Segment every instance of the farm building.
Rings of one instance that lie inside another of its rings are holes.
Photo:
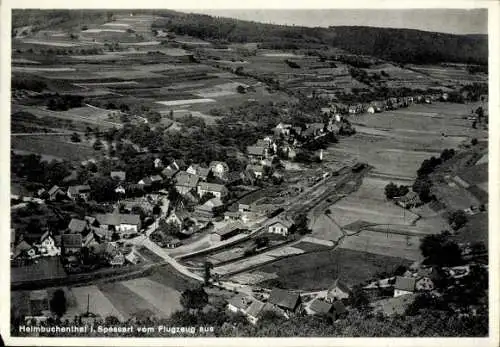
[[[254,325],[258,321],[259,317],[265,306],[264,303],[252,298],[242,294],[238,294],[230,299],[227,306],[228,310],[234,313],[240,312],[245,315],[248,320]]]
[[[286,290],[277,288],[273,288],[271,292],[269,297],[268,302],[289,313],[296,313],[300,310],[301,304],[301,299],[300,295],[296,293],[292,293]]]
[[[87,201],[90,195],[91,190],[89,185],[79,185],[77,186],[71,186],[68,188],[67,195],[71,200],[81,199],[85,201]]]
[[[254,165],[248,164],[250,165],[247,165],[246,171],[250,173],[254,178],[259,179],[257,178],[262,178],[264,174],[264,166],[262,165]]]
[[[307,306],[306,307],[306,311],[307,313],[312,315],[319,314],[331,314],[333,310],[333,304],[322,300],[323,299],[315,299]]]
[[[150,187],[152,185],[152,181],[150,177],[146,177],[142,179],[137,183],[140,185],[146,187]]]
[[[268,232],[274,234],[278,234],[286,237],[289,233],[291,228],[292,228],[293,224],[292,222],[284,219],[279,218],[272,220],[270,224],[268,226]]]
[[[394,287],[394,297],[397,297],[403,295],[411,294],[415,292],[416,279],[414,278],[398,276],[397,275],[396,280]]]
[[[222,201],[218,198],[214,198],[209,200],[202,205],[196,206],[194,214],[195,218],[196,218],[200,221],[210,221],[216,216],[223,206],[223,205]]]
[[[228,192],[227,188],[223,185],[213,183],[201,182],[198,184],[197,191],[198,193],[201,197],[207,193],[211,193],[217,198],[221,198],[225,197],[228,193]]]
[[[334,283],[330,289],[328,291],[326,300],[330,302],[333,302],[337,300],[340,300],[349,298],[351,294],[351,290],[344,282],[339,279],[336,279]]]
[[[227,220],[231,220],[236,221],[240,219],[241,217],[241,212],[237,211],[226,211],[224,214],[224,219]]]
[[[292,124],[280,123],[275,127],[275,131],[274,129],[276,135],[280,135],[282,134],[286,136],[289,136],[290,134],[290,129],[292,128]]]
[[[224,228],[214,231],[211,236],[211,239],[215,241],[224,241],[248,229],[239,222],[235,222],[227,225]]]
[[[434,289],[434,284],[431,278],[429,277],[422,277],[418,279],[417,280],[415,284],[415,289],[418,291],[429,291]]]
[[[141,228],[141,220],[139,215],[131,214],[127,214],[110,213],[106,214],[96,214],[96,220],[98,221],[102,228],[116,231],[122,236],[133,234],[139,232]]]
[[[186,194],[193,189],[196,189],[199,180],[199,176],[182,171],[179,171],[175,177],[176,183],[175,187],[178,192],[183,195]]]
[[[162,176],[168,179],[171,179],[180,171],[170,166],[169,166],[162,170]]]
[[[168,248],[175,248],[181,246],[182,244],[180,240],[178,238],[169,236],[164,241],[162,246]]]
[[[29,244],[25,241],[23,240],[15,247],[12,255],[12,259],[25,258],[34,258],[36,255],[36,250]]]

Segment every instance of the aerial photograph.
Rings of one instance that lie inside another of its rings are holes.
[[[10,166],[10,337],[106,337],[110,338],[235,337],[489,337],[488,176],[489,95],[488,90],[488,9],[236,10],[104,9],[13,9],[11,13]]]

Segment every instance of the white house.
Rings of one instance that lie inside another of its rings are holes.
[[[229,168],[227,164],[225,162],[217,161],[212,161],[209,166],[209,167],[214,175],[215,176],[221,178],[225,177],[229,172]]]
[[[113,229],[117,232],[123,236],[128,235],[134,234],[139,232],[141,228],[141,220],[139,215],[131,214],[125,214],[110,213],[106,214],[100,214],[96,215],[96,219],[103,228]]]
[[[154,161],[154,167],[157,168],[161,168],[163,167],[163,163],[161,159],[159,158],[155,158]]]
[[[278,234],[283,236],[287,236],[289,234],[290,230],[290,229],[293,225],[293,223],[287,220],[281,219],[275,219],[275,220],[271,222],[268,226],[268,231],[269,233]]]
[[[336,279],[334,283],[330,288],[327,293],[326,300],[328,302],[333,302],[337,300],[348,299],[351,294],[351,290],[344,282],[339,279]]]
[[[38,249],[41,255],[50,256],[59,256],[61,251],[60,248],[55,245],[55,241],[51,234],[47,231],[42,235],[40,239],[40,243],[38,247]]]
[[[198,195],[202,196],[207,193],[212,193],[215,197],[220,198],[226,196],[228,192],[227,188],[223,185],[212,183],[203,182],[199,182],[197,189]]]
[[[373,106],[369,106],[367,109],[367,113],[374,114],[375,112],[375,107]]]

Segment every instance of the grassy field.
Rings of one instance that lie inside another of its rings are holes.
[[[260,267],[259,271],[270,273],[276,273],[279,277],[278,281],[282,284],[284,288],[307,290],[318,290],[325,289],[332,285],[336,278],[340,278],[351,286],[360,283],[370,280],[377,272],[387,271],[388,272],[393,271],[398,265],[407,265],[410,263],[405,259],[362,252],[346,249],[336,249],[338,250],[305,254],[290,258],[285,259]],[[265,286],[267,282],[260,283]]]
[[[97,153],[90,147],[69,142],[59,140],[59,138],[47,136],[41,137],[15,137],[11,137],[11,146],[13,150],[21,150],[39,154],[57,157],[73,161],[76,160],[81,161],[92,157],[96,157]]]
[[[458,233],[452,237],[458,242],[483,242],[488,249],[488,242],[489,238],[488,234],[489,228],[488,217],[488,213],[481,213],[473,216],[468,216],[468,221],[466,225],[458,231]]]
[[[410,260],[412,261],[421,260],[421,256],[419,248],[420,244],[420,236],[410,236],[402,234],[366,230],[354,235],[346,237],[342,242],[340,248],[363,252],[367,252],[371,254],[391,256]]]
[[[11,282],[21,282],[33,280],[34,281],[44,279],[48,279],[63,278],[68,277],[62,266],[58,257],[44,257],[36,260],[36,262],[31,265],[27,266],[15,267],[11,267]]]

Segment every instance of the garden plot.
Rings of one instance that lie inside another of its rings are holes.
[[[403,258],[413,261],[417,261],[421,260],[420,245],[420,237],[407,235],[383,232],[371,231],[365,230],[367,231],[362,231],[355,235],[351,235],[344,238],[340,244],[340,248],[388,256]]]
[[[310,218],[309,226],[312,231],[312,236],[320,239],[327,240],[336,241],[341,238],[343,234],[339,226],[335,224],[329,216],[323,214],[316,218]]]
[[[224,265],[213,269],[213,273],[220,274],[218,275],[223,275],[240,271],[250,267],[258,265],[274,260],[275,258],[271,256],[265,254],[262,254],[246,259],[229,264]]]
[[[433,191],[449,208],[454,210],[459,209],[466,209],[473,205],[477,206],[481,203],[468,190],[461,187],[455,184],[453,186],[442,184],[435,184],[432,188]]]
[[[79,46],[82,44],[80,43],[76,43],[60,41],[59,42],[55,41],[47,41],[31,39],[22,40],[23,43],[28,44],[42,45],[60,47],[74,47]]]
[[[130,280],[122,282],[122,284],[134,293],[149,302],[164,314],[164,316],[168,317],[173,313],[182,309],[180,302],[180,293],[172,288],[164,286],[147,278],[142,278],[138,279]]]
[[[72,288],[72,292],[78,305],[78,309],[82,312],[87,312],[87,303],[90,312],[100,315],[101,317],[114,316],[121,320],[126,319],[123,315],[99,289],[96,285],[90,285],[92,286],[76,287]]]
[[[12,66],[11,71],[14,72],[66,72],[73,72],[77,70],[75,68],[63,67],[30,67]]]
[[[278,278],[278,275],[274,273],[269,273],[258,271],[253,271],[255,272],[237,274],[237,275],[230,277],[230,280],[237,283],[244,284],[257,284],[261,282]]]
[[[14,64],[41,64],[40,62],[32,60],[30,60],[22,58],[13,58],[12,60],[11,58],[11,63]]]
[[[277,248],[268,252],[266,252],[266,255],[273,257],[284,257],[288,256],[301,254],[305,252],[301,249],[300,248],[288,247],[284,247],[282,248]]]
[[[126,30],[120,29],[102,28],[103,29],[97,28],[92,28],[90,29],[84,30],[83,29],[82,34],[93,33],[109,32],[120,33],[126,33]]]
[[[213,263],[217,264],[218,263],[228,261],[234,259],[236,259],[243,256],[244,252],[244,248],[236,247],[223,252],[217,253],[210,256],[209,259],[213,261]]]
[[[106,23],[101,26],[121,27],[126,27],[126,28],[131,26],[131,24],[127,23],[110,22],[108,23]]]
[[[103,283],[98,286],[102,293],[111,301],[115,308],[119,310],[122,315],[126,319],[139,314],[143,314],[148,317],[161,315],[161,312],[155,306],[129,289],[120,282],[114,282],[112,283]]]
[[[36,136],[32,137],[26,136],[21,137],[13,136],[11,139],[11,148],[14,150],[19,150],[42,155],[47,158],[60,158],[72,161],[78,160],[79,161],[94,157],[97,154],[91,147],[66,141],[60,140],[60,136],[56,137],[50,136]]]

